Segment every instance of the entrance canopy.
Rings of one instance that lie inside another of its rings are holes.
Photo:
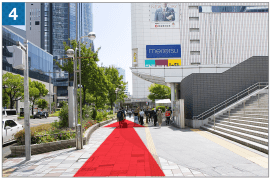
[[[164,85],[167,83],[180,83],[184,78],[193,73],[221,73],[227,70],[236,65],[237,64],[215,64],[211,65],[198,65],[178,66],[173,66],[167,67],[169,66],[155,67],[132,67],[130,68],[132,73],[137,76],[145,80],[150,82]]]

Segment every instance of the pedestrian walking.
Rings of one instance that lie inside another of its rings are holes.
[[[162,120],[162,111],[159,106],[157,113],[157,119],[159,124],[159,128],[161,128]]]
[[[132,113],[130,109],[127,113],[128,113],[130,119]]]
[[[139,114],[139,108],[137,108],[134,112],[134,123],[139,124],[138,116]]]
[[[155,107],[154,110],[152,112],[152,116],[154,120],[154,126],[156,126],[157,118],[157,112]]]
[[[117,119],[119,123],[119,128],[121,128],[121,125],[124,119],[125,119],[125,115],[123,109],[124,108],[120,108],[118,112],[117,113]]]
[[[144,125],[144,120],[143,122],[144,117],[144,113],[145,114],[142,108],[140,112],[139,111],[140,119],[140,125]]]
[[[170,119],[172,112],[171,108],[170,106],[168,110],[166,105],[165,118],[166,116],[166,125],[169,125],[170,123]]]

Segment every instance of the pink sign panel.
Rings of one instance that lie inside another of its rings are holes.
[[[168,60],[155,60],[156,66],[162,65],[167,66],[168,66]]]

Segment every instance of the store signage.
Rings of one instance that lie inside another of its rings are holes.
[[[145,60],[145,67],[155,67],[155,60]]]
[[[181,45],[146,45],[146,58],[181,58]]]
[[[180,66],[181,64],[181,59],[169,59],[168,62],[168,66]]]

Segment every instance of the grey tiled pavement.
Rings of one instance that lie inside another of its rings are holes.
[[[268,169],[265,169],[256,164],[241,157],[214,143],[187,129],[179,129],[169,126],[164,126],[160,129],[153,127],[150,122],[149,127],[151,134],[163,172],[167,176],[259,176],[268,176]],[[65,176],[72,177],[78,170],[103,142],[115,128],[109,128],[101,127],[94,132],[91,137],[88,145],[85,145],[82,150],[76,150],[75,148],[71,148],[32,156],[30,161],[26,162],[24,157],[18,158],[8,158],[3,164],[3,170],[8,169],[16,169],[7,176],[14,177],[20,176],[25,177],[31,176],[46,177],[48,176],[59,177]],[[135,128],[142,141],[147,145],[146,141],[145,128]],[[133,121],[133,117],[129,120]],[[108,124],[110,124],[117,121],[114,121]]]

